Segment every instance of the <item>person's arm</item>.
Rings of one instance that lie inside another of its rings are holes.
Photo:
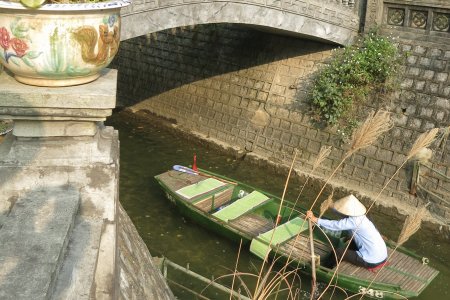
[[[312,222],[316,223],[318,222],[318,218],[314,216],[313,212],[311,211],[306,211],[308,212],[306,214],[307,218],[311,219]]]
[[[328,220],[315,217],[312,211],[307,211],[306,216],[312,220],[314,222],[321,226],[330,230],[336,231],[349,230],[354,229],[357,227],[355,223],[353,218],[344,218],[340,220],[336,221],[337,220]]]
[[[357,227],[353,219],[351,218],[346,218],[339,220],[328,220],[319,218],[317,221],[318,225],[330,230],[336,231],[341,230],[351,230],[356,228]]]

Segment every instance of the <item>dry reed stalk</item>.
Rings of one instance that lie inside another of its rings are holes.
[[[357,128],[352,136],[351,147],[346,153],[341,161],[328,178],[322,187],[313,203],[310,208],[311,211],[312,209],[322,193],[328,183],[346,159],[359,150],[368,146],[375,142],[381,135],[391,129],[393,125],[389,112],[381,110],[374,114],[373,112],[369,114],[364,123],[358,128]]]
[[[312,223],[311,219],[308,219],[309,229],[310,246],[311,258],[311,273],[312,277],[311,286],[311,291],[310,300],[313,300],[316,288],[316,273],[315,256],[314,245],[313,230]]]
[[[422,220],[424,217],[427,211],[426,207],[424,206],[416,211],[416,213],[407,217],[405,221],[402,229],[400,234],[398,238],[397,245],[399,246],[405,243],[412,235],[418,231],[421,225]]]
[[[312,172],[318,167],[320,166],[325,159],[327,157],[328,157],[331,152],[331,146],[322,146],[313,164],[312,168]]]
[[[332,206],[333,202],[334,189],[332,192],[324,202],[323,201],[320,207],[320,211],[319,218],[325,213],[328,208]]]
[[[235,268],[233,273],[233,277],[231,289],[232,291],[234,288],[235,279],[236,277],[238,264],[241,250],[242,246],[242,238],[240,241],[239,249],[236,261]],[[231,292],[230,294],[230,300],[231,300],[233,295],[232,294]]]
[[[415,156],[421,151],[425,148],[426,148],[434,141],[439,130],[439,128],[434,128],[427,132],[422,133],[416,140],[407,156],[407,160],[408,160]]]
[[[307,178],[305,182],[300,190],[299,194],[297,197],[296,201],[294,202],[294,206],[295,208],[305,187],[311,175],[317,167],[319,167],[325,159],[327,157],[328,157],[331,152],[332,147],[330,146],[322,146],[313,164],[311,172],[307,174]],[[294,247],[297,242],[299,235],[297,235],[295,240],[294,243]],[[292,253],[293,249],[292,249],[289,255],[288,260],[289,262]],[[289,215],[289,219],[291,218],[293,211],[294,213],[294,208]],[[304,222],[303,225],[301,226],[304,226]]]
[[[425,132],[418,136],[413,145],[406,158],[403,163],[399,166],[395,172],[384,185],[371,204],[367,209],[366,214],[368,213],[378,199],[389,184],[392,180],[397,174],[407,161],[414,157],[421,152],[431,144],[434,140],[439,130],[438,128],[435,128]]]
[[[374,143],[381,135],[389,130],[393,127],[393,123],[390,117],[390,113],[383,110],[381,110],[375,113],[370,113],[365,121],[360,127],[356,129],[352,136],[351,146],[348,152],[352,154],[359,150],[368,146]]]
[[[294,155],[292,161],[288,174],[281,199],[277,214],[277,220],[276,218],[274,229],[278,225],[279,219],[278,221],[278,216],[280,215],[283,203],[284,203],[284,199],[288,185],[293,168],[298,152],[297,148],[294,151]],[[262,264],[261,267],[258,277],[255,290],[258,290],[260,283],[261,277],[265,263],[267,262],[269,253],[270,253],[270,248],[268,252],[267,252]],[[275,232],[275,230],[273,230],[269,243],[269,248],[272,244],[273,239]]]
[[[413,159],[417,160],[418,161],[422,164],[425,164],[429,162],[429,161],[432,157],[433,153],[431,149],[427,148],[422,148],[414,155]]]
[[[311,175],[317,167],[319,167],[325,159],[326,158],[328,157],[331,152],[332,147],[330,146],[322,146],[313,164],[311,172],[307,174],[307,177],[304,183],[301,188],[299,193],[294,203],[294,207],[296,206],[299,200],[302,193],[308,182]],[[289,220],[291,216],[292,216],[293,210],[289,216]]]

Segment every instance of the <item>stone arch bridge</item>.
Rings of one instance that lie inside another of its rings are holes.
[[[202,24],[221,23],[232,23],[250,25],[309,38],[344,45],[350,44],[359,31],[361,10],[360,4],[365,2],[357,0],[261,0],[135,0],[132,4],[122,10],[123,23],[121,39],[125,40],[150,33],[172,28]]]

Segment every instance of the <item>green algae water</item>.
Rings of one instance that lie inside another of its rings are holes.
[[[239,245],[214,234],[184,218],[166,198],[153,177],[172,168],[175,164],[192,165],[193,155],[197,154],[197,166],[239,180],[281,196],[287,174],[283,176],[276,174],[269,168],[258,167],[243,160],[238,160],[176,135],[166,130],[138,120],[128,113],[116,113],[107,121],[107,125],[114,126],[119,132],[121,152],[120,157],[120,201],[130,217],[153,256],[163,256],[182,266],[189,266],[190,270],[209,278],[226,277],[218,282],[230,284],[232,280],[231,275],[235,269],[238,255],[237,271],[258,274],[261,261],[252,255],[245,249],[239,250]],[[429,259],[431,265],[440,271],[439,275],[421,295],[418,300],[450,300],[450,245],[449,241],[439,242],[428,232],[419,231],[404,246]],[[374,213],[370,215],[382,233],[390,238],[395,240],[403,224],[389,217]],[[174,280],[195,291],[202,291],[205,285],[185,276],[174,276]],[[301,285],[293,288],[300,290],[300,299],[309,299],[310,280],[308,276],[301,275]],[[178,299],[203,299],[171,283],[171,287]],[[229,299],[229,295],[213,292],[208,289],[202,294],[211,299]],[[299,188],[290,187],[286,199],[296,199]],[[255,281],[249,276],[241,276],[251,288]],[[347,298],[337,291],[332,299],[340,300]],[[320,285],[319,290],[325,286]]]

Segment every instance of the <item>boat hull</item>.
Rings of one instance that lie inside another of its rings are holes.
[[[394,282],[373,281],[375,274],[365,269],[348,264],[339,269],[338,275],[336,269],[330,269],[319,265],[316,269],[316,276],[319,281],[336,285],[354,294],[363,294],[367,297],[378,299],[402,299],[416,297],[437,276],[438,272],[430,267],[426,268],[421,266],[420,258],[400,246],[393,251],[395,244],[392,244],[392,248],[388,249],[389,253],[395,252],[399,260],[408,261],[407,265],[411,266],[414,273],[414,267],[419,272],[428,274],[423,278],[419,278],[412,273],[408,275],[402,266],[386,267],[395,276],[400,273],[409,283],[417,279],[418,283],[409,290]],[[244,248],[256,241],[263,241],[261,234],[250,234],[238,228],[231,222],[226,222],[215,217],[216,213],[208,212],[200,209],[195,205],[195,201],[190,202],[180,196],[175,189],[170,187],[160,175],[154,176],[165,192],[167,198],[175,205],[182,215],[213,232],[238,243],[242,240]],[[289,251],[278,246],[271,249],[269,257],[277,256],[278,262],[286,263],[290,256],[289,263],[292,268],[299,269],[303,274],[311,275],[310,254],[305,256],[301,260],[287,254]],[[232,180],[223,176],[202,170],[206,177],[213,177],[226,182],[234,182],[235,186],[233,196],[237,190],[259,190],[247,185]],[[281,219],[280,225],[286,222],[286,217],[291,218],[293,203],[286,202],[284,208],[279,211]],[[328,236],[334,247],[342,246],[340,237]],[[315,241],[325,234],[316,229],[314,233]],[[265,193],[279,205],[281,199],[271,194]],[[292,218],[302,216],[305,210],[301,208],[297,215],[292,216]],[[308,235],[306,230],[303,234],[303,242],[308,241]],[[198,180],[198,175],[188,175]],[[272,206],[271,215],[276,219]],[[345,268],[349,269],[345,272],[341,271]],[[250,245],[250,251],[253,253]],[[353,276],[350,274],[359,274]]]

